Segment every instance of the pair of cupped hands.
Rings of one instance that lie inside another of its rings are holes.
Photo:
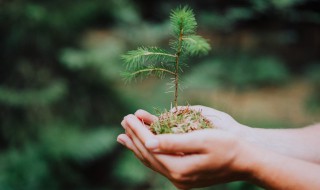
[[[168,134],[154,135],[147,127],[158,118],[157,117],[143,110],[136,111],[136,113],[125,116],[121,124],[125,130],[125,134],[120,134],[116,140],[132,151],[135,155],[143,164],[166,177],[179,189],[187,189],[197,187],[202,187],[237,180],[245,180],[245,168],[238,162],[243,162],[241,155],[247,144],[237,138],[238,131],[245,127],[236,121],[226,113],[210,108],[202,106],[189,106],[189,109],[200,110],[204,116],[212,122],[215,127],[214,129],[206,129],[184,134]],[[183,109],[182,106],[177,109]]]

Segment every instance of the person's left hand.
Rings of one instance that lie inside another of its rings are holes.
[[[221,130],[208,129],[196,131],[185,134],[176,134],[154,135],[148,130],[144,123],[150,124],[157,118],[146,112],[142,111],[139,111],[135,114],[145,119],[141,122],[135,115],[129,115],[125,117],[121,124],[126,129],[126,134],[122,134],[118,136],[118,141],[134,152],[134,153],[145,165],[167,177],[177,188],[184,189],[207,186],[246,178],[246,164],[240,156],[246,146],[235,137]]]

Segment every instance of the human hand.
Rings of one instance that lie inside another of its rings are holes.
[[[214,184],[237,180],[245,178],[245,168],[238,156],[243,152],[243,143],[233,136],[221,130],[209,129],[196,131],[186,134],[153,135],[136,116],[142,118],[145,123],[149,124],[157,118],[148,113],[143,111],[138,111],[135,116],[131,115],[127,116],[122,122],[122,124],[126,130],[126,134],[119,135],[118,140],[128,148],[133,151],[138,158],[147,166],[167,177],[178,188],[183,189],[187,189],[195,187],[202,187]],[[227,117],[220,112],[220,117]]]
[[[211,121],[214,126],[215,130],[216,129],[222,130],[237,136],[241,136],[244,134],[252,133],[248,132],[250,128],[246,126],[239,123],[228,114],[208,107],[198,105],[196,106],[178,106],[178,109],[184,109],[186,108],[198,111],[200,111],[204,117],[205,117],[210,121]],[[143,110],[138,110],[135,114],[136,118],[137,117],[146,124],[149,125],[154,122],[157,118],[157,117]],[[174,107],[171,111],[175,111]]]

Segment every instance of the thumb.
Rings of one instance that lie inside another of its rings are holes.
[[[199,153],[204,151],[204,146],[203,142],[204,142],[200,136],[197,136],[197,133],[193,132],[185,134],[164,134],[155,136],[151,139],[147,139],[145,145],[148,149],[154,152],[167,153]]]

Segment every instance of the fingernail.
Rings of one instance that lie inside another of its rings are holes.
[[[122,120],[121,124],[124,129],[126,129],[125,122],[126,121]]]
[[[138,109],[135,113],[135,115],[138,113],[144,111],[142,109]]]
[[[132,114],[130,114],[126,116],[126,119],[132,119],[136,117]]]
[[[146,148],[151,149],[157,149],[159,146],[159,141],[156,139],[150,139],[148,140],[147,140],[145,144]]]
[[[125,143],[123,139],[119,138],[117,138],[117,142],[118,142],[123,145],[125,145]]]

